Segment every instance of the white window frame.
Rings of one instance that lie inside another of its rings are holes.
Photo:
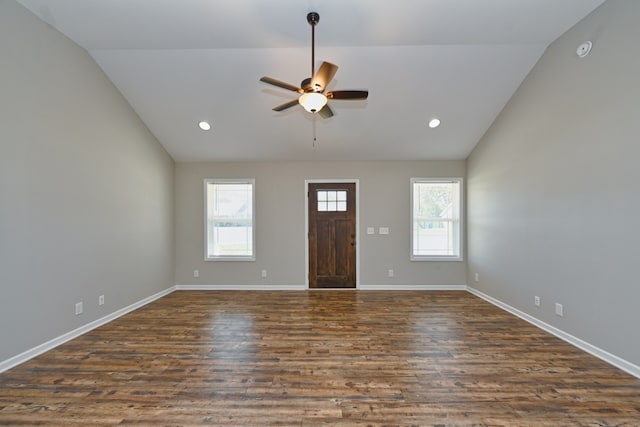
[[[256,227],[255,204],[255,194],[256,192],[255,179],[252,178],[248,179],[204,179],[204,261],[256,261]],[[208,207],[209,207],[208,192],[208,188],[209,184],[247,184],[251,185],[252,191],[252,211],[251,216],[252,232],[252,255],[217,255],[209,256],[209,240],[208,238],[210,225],[208,220],[209,216]]]
[[[464,250],[463,245],[464,205],[463,206],[464,196],[463,178],[456,177],[452,178],[411,178],[410,183],[410,261],[463,261],[463,256]],[[414,194],[415,184],[420,183],[451,183],[453,182],[458,183],[459,187],[459,198],[458,202],[459,210],[457,214],[457,221],[455,217],[452,221],[454,237],[454,245],[457,245],[457,254],[453,255],[416,255],[414,252],[414,222],[416,221],[414,217]]]

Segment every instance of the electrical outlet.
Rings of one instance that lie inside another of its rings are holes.
[[[475,276],[474,278],[475,282],[479,282],[480,278],[479,280],[479,272],[478,274],[476,271]]]
[[[394,278],[394,271],[393,269],[389,269],[388,272],[388,277],[392,278],[393,276]]]
[[[75,315],[79,315],[83,313],[83,302],[79,302],[75,304]]]
[[[559,303],[556,303],[555,306],[555,314],[561,317],[563,317],[563,305]]]
[[[267,276],[267,270],[265,269],[264,268],[261,272],[261,276],[262,278],[266,278]]]
[[[98,299],[98,305],[100,306],[104,305],[105,301],[105,299],[104,295],[100,295]]]
[[[540,307],[541,305],[541,301],[539,296],[534,296],[534,304],[536,307]]]
[[[198,278],[199,276],[199,270],[194,270],[193,273],[193,277]]]

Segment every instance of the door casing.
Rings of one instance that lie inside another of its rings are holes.
[[[359,179],[305,179],[303,198],[305,207],[304,213],[305,215],[305,231],[304,235],[305,243],[305,270],[304,274],[305,280],[305,285],[306,289],[310,289],[309,286],[309,206],[307,194],[308,194],[310,183],[351,183],[355,184],[356,216],[356,241],[356,285],[356,289],[360,288],[360,262],[359,239],[360,235],[359,228],[359,218],[360,214],[359,197]],[[331,288],[335,290],[340,288]]]

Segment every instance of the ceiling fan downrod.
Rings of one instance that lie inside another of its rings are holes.
[[[312,29],[312,39],[311,43],[312,45],[311,68],[311,76],[315,75],[314,74],[315,68],[315,27],[319,21],[319,14],[316,12],[310,12],[307,16],[307,22],[311,25]]]

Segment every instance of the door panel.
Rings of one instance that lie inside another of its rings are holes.
[[[333,244],[334,236],[333,223],[325,220],[326,221],[318,221],[317,226],[317,252],[325,255],[321,257],[317,257],[317,275],[324,276],[330,275],[334,269],[335,261],[335,256],[334,251],[331,250]]]
[[[356,288],[356,204],[355,183],[313,183],[308,186],[309,194],[308,201],[309,207],[309,288]]]
[[[349,270],[350,266],[350,255],[349,251],[351,247],[351,242],[356,240],[350,237],[352,232],[351,228],[352,222],[340,219],[335,221],[335,232],[336,236],[345,236],[345,238],[335,238],[335,272],[337,276],[349,276],[350,272]]]

